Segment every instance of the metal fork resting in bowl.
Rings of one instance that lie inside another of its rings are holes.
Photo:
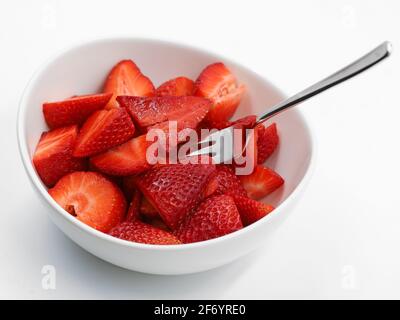
[[[253,127],[264,122],[274,116],[324,91],[361,73],[390,56],[392,47],[390,42],[386,41],[373,50],[347,66],[328,77],[287,99],[277,104],[264,114],[259,116]],[[226,163],[242,155],[244,150],[248,144],[249,138],[248,130],[246,130],[246,137],[244,146],[242,150],[236,150],[233,145],[234,133],[232,126],[213,133],[209,135],[198,143],[198,149],[190,154],[190,156],[203,155],[209,155],[216,164],[222,163]]]

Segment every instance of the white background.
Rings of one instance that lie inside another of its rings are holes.
[[[400,49],[400,4],[399,0],[271,1],[184,1],[180,0],[156,1],[0,1],[0,198],[0,298],[143,298],[226,298],[252,298],[259,299],[282,298],[400,298],[400,169],[400,105],[399,101],[400,69],[400,52],[395,50],[391,59],[357,79],[324,94],[300,106],[307,119],[314,127],[318,142],[317,168],[303,199],[285,223],[261,249],[234,263],[216,270],[188,276],[150,276],[123,270],[102,261],[79,248],[61,233],[49,220],[43,207],[32,190],[19,159],[16,140],[16,115],[21,92],[34,70],[54,52],[80,40],[116,35],[127,35],[175,40],[207,49],[231,58],[263,75],[289,95],[329,74],[385,40],[392,40],[395,49]],[[44,265],[54,265],[57,273],[56,290],[44,290],[41,285],[42,277],[41,270]]]

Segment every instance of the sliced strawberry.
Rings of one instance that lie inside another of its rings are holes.
[[[157,245],[175,245],[181,243],[174,235],[166,231],[157,228],[148,224],[138,221],[133,222],[124,222],[112,229],[109,233],[112,236],[128,241],[148,244]]]
[[[60,178],[69,173],[76,171],[81,171],[86,169],[86,161],[83,159],[72,157],[73,150],[78,134],[78,126],[68,126],[70,127],[59,128],[42,134],[33,157],[33,163],[40,177],[45,185],[49,187],[53,186]]]
[[[115,100],[117,96],[121,95],[144,96],[149,96],[153,95],[155,89],[150,79],[142,74],[140,70],[132,60],[123,60],[113,67],[106,80],[103,90],[106,93],[112,93],[113,95],[106,107],[107,109],[119,107],[117,101]]]
[[[256,201],[247,197],[238,196],[234,196],[234,200],[237,208],[239,212],[244,226],[249,225],[259,220],[264,217],[275,209],[271,205],[265,204],[261,202]]]
[[[119,96],[117,99],[121,106],[125,107],[133,118],[135,123],[144,128],[169,121],[177,121],[180,129],[190,128],[195,129],[200,121],[205,117],[211,106],[211,102],[209,100],[197,97],[188,96],[186,97],[174,97],[170,96],[160,97],[146,98],[126,96]]]
[[[279,143],[279,138],[276,123],[274,123],[267,127],[261,124],[257,126],[256,129],[258,132],[257,148],[258,152],[258,163],[261,164],[265,162],[272,154],[276,149]]]
[[[130,221],[132,222],[138,219],[139,215],[140,212],[139,212],[142,196],[140,192],[136,190],[133,195],[131,199],[132,199],[129,205],[129,206],[125,220],[126,221]]]
[[[81,96],[76,96],[66,100],[55,102],[47,102],[43,104],[43,113],[47,124],[51,129],[73,125],[82,125],[87,118],[94,112],[103,108],[111,98],[112,94],[110,93],[106,93],[104,94],[87,95]]]
[[[74,172],[63,177],[59,181],[53,188],[49,190],[49,193],[58,204],[65,210],[82,222],[102,232],[107,232],[116,225],[121,222],[125,214],[126,206],[126,202],[124,196],[118,187],[99,173],[91,172]]]
[[[194,84],[193,80],[190,79],[185,77],[177,77],[179,78],[172,79],[162,84],[156,89],[155,94],[157,96],[189,96],[193,95],[194,89]]]
[[[167,225],[172,230],[176,229],[186,216],[201,200],[204,191],[209,179],[215,172],[215,165],[189,164],[185,165],[181,164],[172,164],[170,165],[162,165],[154,167],[135,178],[137,187],[159,212],[161,217]]]
[[[159,229],[161,229],[168,232],[172,232],[171,231],[163,221],[160,217],[160,216],[152,218],[144,217],[144,222],[145,222]]]
[[[140,213],[144,216],[148,218],[155,218],[159,217],[159,213],[149,201],[147,198],[143,197],[142,200],[140,207]]]
[[[225,195],[221,195],[208,198],[202,202],[195,212],[187,217],[175,234],[184,243],[189,243],[203,241],[219,237],[241,229],[243,227],[239,213],[232,197]]]
[[[236,195],[247,196],[246,190],[244,188],[240,180],[234,173],[233,169],[225,165],[217,166],[216,183],[213,178],[210,182],[208,186],[207,185],[207,190],[206,194],[209,195],[211,194],[216,195],[220,195],[224,194],[231,195]],[[215,189],[214,182],[218,185]],[[214,189],[214,192],[211,191]]]
[[[245,85],[238,85],[235,77],[227,67],[222,63],[215,63],[206,67],[201,73],[195,83],[195,95],[210,99],[213,103],[213,106],[207,116],[207,120],[214,123],[229,120],[235,112],[245,91]]]
[[[135,128],[127,112],[122,108],[115,108],[108,110],[101,110],[96,112],[87,119],[80,131],[78,137],[74,152],[74,156],[79,157],[86,157],[103,152],[113,147],[122,144],[134,136]]]
[[[236,128],[246,129],[253,128],[256,122],[257,118],[255,115],[251,115],[244,117],[234,121],[228,121],[212,122],[204,121],[204,127],[211,129],[214,129],[221,130],[226,128],[232,126]]]
[[[95,156],[90,159],[91,164],[98,170],[107,174],[118,176],[128,176],[136,174],[145,170],[150,167],[146,157],[146,151],[149,143],[146,139],[146,135],[141,135],[130,140],[121,145],[109,150],[104,153]]]
[[[266,196],[274,191],[280,187],[284,184],[284,180],[281,176],[271,169],[263,166],[262,165],[258,165],[252,174],[245,176],[239,176],[240,179],[249,197],[256,200],[260,199]]]

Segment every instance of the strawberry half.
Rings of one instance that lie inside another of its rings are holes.
[[[225,165],[217,166],[217,173],[215,177],[210,181],[205,192],[206,196],[212,195],[223,195],[221,194],[247,196],[246,190],[244,188],[240,180],[234,173],[233,169]]]
[[[121,222],[125,214],[126,206],[126,202],[124,196],[118,187],[99,173],[91,172],[75,172],[62,177],[53,188],[49,190],[49,193],[58,204],[65,210],[82,222],[102,232],[107,232],[116,225]]]
[[[125,220],[126,221],[130,221],[132,222],[138,219],[139,215],[139,210],[142,198],[142,196],[140,192],[136,190],[133,195],[130,203],[129,206]]]
[[[213,106],[206,117],[208,121],[215,123],[228,120],[232,117],[240,103],[241,99],[245,92],[245,85],[238,85],[235,77],[229,69],[224,64],[219,62],[220,63],[215,63],[208,66],[201,72],[195,83],[195,95],[210,99],[213,103]]]
[[[188,97],[174,97],[170,96],[146,98],[127,96],[119,96],[117,99],[121,106],[125,107],[134,120],[134,122],[142,128],[153,126],[168,121],[178,121],[178,129],[192,128],[192,129],[196,128],[199,122],[205,117],[211,106],[211,102],[209,100],[198,97],[186,96]]]
[[[55,102],[47,102],[43,104],[43,112],[46,123],[51,129],[73,125],[82,125],[87,118],[94,112],[103,108],[108,102],[112,96],[111,92],[110,93],[101,94],[78,96],[66,100]]]
[[[121,108],[116,108],[108,110],[101,110],[96,112],[87,119],[80,131],[78,137],[74,152],[74,156],[79,157],[85,157],[100,153],[125,142],[132,138],[135,132],[135,128],[130,118],[125,109]]]
[[[124,222],[112,229],[109,233],[112,236],[128,241],[148,244],[159,245],[175,245],[181,243],[174,235],[166,231],[157,228],[148,224],[138,221],[133,222]]]
[[[266,196],[274,191],[280,187],[284,184],[284,180],[281,176],[271,169],[258,164],[252,174],[245,176],[239,176],[240,179],[249,197],[256,200],[260,199]]]
[[[173,164],[169,165],[162,165],[154,167],[140,175],[136,176],[135,180],[138,188],[157,210],[167,226],[173,230],[176,229],[186,216],[201,200],[204,190],[210,178],[215,172],[215,165],[210,164],[206,165],[200,164]]]
[[[153,95],[155,89],[150,79],[141,73],[140,69],[137,66],[132,60],[123,60],[113,67],[106,80],[103,90],[106,93],[112,93],[113,95],[106,107],[108,109],[119,107],[117,101],[115,100],[117,96],[121,95],[144,96],[149,96]]]
[[[157,96],[189,96],[193,95],[194,89],[194,81],[186,77],[177,77],[177,78],[169,80],[170,81],[165,82],[158,87],[155,92],[156,97]]]
[[[104,173],[117,176],[128,176],[136,174],[145,170],[150,167],[146,157],[146,153],[149,143],[146,139],[146,135],[141,135],[130,140],[121,145],[111,149],[101,154],[95,156],[90,159],[90,163],[98,170]]]
[[[41,137],[35,151],[33,158],[33,162],[38,174],[46,186],[51,187],[61,178],[67,174],[76,171],[81,171],[86,169],[86,161],[83,159],[72,157],[73,150],[78,134],[78,126],[69,126],[69,127],[54,129],[54,130],[42,133]]]
[[[244,226],[249,225],[259,220],[264,217],[275,209],[270,205],[259,202],[254,200],[247,197],[238,196],[234,196],[234,201],[239,212]]]
[[[176,236],[184,243],[188,243],[197,242],[219,237],[241,229],[243,227],[239,213],[232,197],[225,195],[221,195],[208,198],[203,202],[200,205],[194,213],[187,217],[176,233]]]
[[[256,127],[258,137],[257,142],[257,146],[258,164],[264,163],[273,153],[276,149],[279,143],[279,138],[276,123],[274,123],[267,127],[261,124]]]

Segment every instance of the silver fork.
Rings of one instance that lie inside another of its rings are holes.
[[[253,127],[264,122],[274,116],[324,91],[361,73],[390,56],[392,48],[391,43],[386,41],[373,50],[347,66],[333,74],[291,97],[277,104],[264,114],[260,116]],[[204,155],[210,155],[216,164],[222,163],[226,163],[242,155],[244,150],[248,144],[249,138],[248,130],[246,130],[246,142],[243,149],[236,151],[233,145],[234,137],[234,132],[233,127],[229,127],[222,130],[212,133],[198,143],[198,150],[190,153],[189,156]]]

